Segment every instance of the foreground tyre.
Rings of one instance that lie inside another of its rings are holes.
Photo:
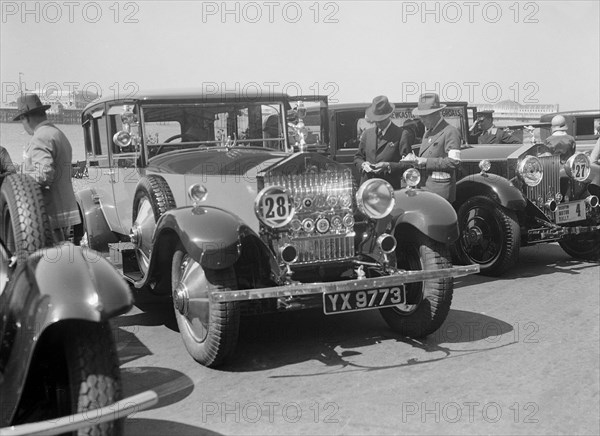
[[[456,249],[460,262],[468,264],[480,264],[480,273],[491,276],[500,276],[515,264],[518,258],[521,237],[519,224],[515,213],[499,205],[489,198],[484,196],[475,196],[461,205],[457,213],[459,226],[461,234],[456,244]]]
[[[41,189],[34,179],[26,175],[14,174],[5,178],[0,191],[0,211],[1,227],[0,236],[7,246],[11,253],[17,257],[17,262],[23,262],[32,253],[39,249],[53,245],[53,239],[49,221]]]
[[[380,309],[381,314],[390,327],[395,331],[405,336],[416,338],[424,337],[436,331],[444,322],[448,314],[451,304],[453,292],[453,278],[445,278],[406,284],[406,303],[389,308]],[[397,251],[397,267],[406,270],[437,270],[451,267],[450,256],[448,247],[423,235],[419,235],[414,242],[399,243]]]
[[[577,259],[597,262],[600,261],[600,234],[597,232],[590,235],[584,235],[565,240],[559,242],[559,244],[564,251],[572,257]]]
[[[55,418],[76,413],[91,411],[115,403],[121,399],[121,384],[118,359],[109,323],[69,322],[58,329],[42,351],[38,354],[30,373],[23,399],[18,411],[15,424],[20,424]],[[90,435],[100,436],[121,435],[123,424],[120,420],[100,424],[81,429],[75,433],[79,436]],[[91,412],[92,423],[94,416]]]
[[[136,256],[141,273],[145,276],[149,270],[150,254],[153,248],[152,239],[158,221],[161,215],[167,211],[176,207],[175,201],[172,193],[167,183],[162,177],[152,175],[141,179],[138,184],[133,203],[133,214],[132,218],[133,228],[133,235],[132,240],[136,245]]]
[[[234,302],[222,303],[211,303],[209,297],[209,292],[216,290],[224,291],[237,289],[237,282],[233,268],[227,268],[223,270],[213,270],[205,269],[185,252],[180,246],[173,257],[172,270],[172,285],[175,314],[180,333],[186,348],[192,357],[201,364],[208,367],[216,367],[232,354],[237,344],[240,317],[239,304]]]

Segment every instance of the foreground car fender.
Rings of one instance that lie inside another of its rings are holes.
[[[0,384],[6,400],[1,410],[0,424],[4,425],[10,422],[18,404],[35,350],[39,347],[43,334],[52,326],[67,320],[75,320],[99,322],[126,312],[133,305],[133,297],[127,284],[107,261],[94,251],[69,244],[63,244],[58,246],[41,250],[31,255],[25,264],[18,268],[0,298],[2,310],[0,321]]]
[[[119,238],[111,231],[103,212],[97,194],[93,188],[81,191],[77,191],[75,194],[79,209],[82,217],[81,231],[75,236],[81,238],[86,232],[87,240],[87,246],[95,250],[102,251],[108,251],[108,244],[117,242]]]
[[[502,206],[512,210],[516,210],[521,211],[525,209],[527,202],[522,193],[509,181],[503,177],[493,174],[486,173],[482,174],[475,174],[465,177],[457,182],[455,207],[457,208],[465,201],[474,196],[479,195],[487,196]]]
[[[390,215],[393,217],[393,227],[397,229],[404,224],[411,225],[427,236],[439,242],[446,244],[451,243],[458,239],[459,233],[456,213],[450,203],[440,196],[431,192],[418,189],[402,189],[395,192],[396,204]]]

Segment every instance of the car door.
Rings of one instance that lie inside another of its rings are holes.
[[[121,114],[123,111],[123,103],[118,105],[108,106],[107,118],[108,139],[111,157],[111,166],[110,171],[112,178],[112,189],[114,212],[117,218],[113,231],[123,234],[129,235],[132,224],[132,209],[136,186],[140,179],[139,156],[140,152],[140,148],[133,144],[126,147],[119,147],[113,140],[114,134],[125,129],[121,120]],[[130,128],[133,129],[138,129],[137,125]],[[139,132],[130,132],[135,133],[139,135]]]
[[[92,151],[88,155],[88,176],[86,180],[89,185],[87,188],[94,190],[94,200],[100,204],[103,213],[108,225],[111,230],[116,231],[121,228],[115,205],[114,192],[113,194],[114,175],[110,159],[107,121],[104,103],[91,111],[91,117],[89,121],[89,129]]]

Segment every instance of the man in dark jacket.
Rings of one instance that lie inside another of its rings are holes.
[[[379,96],[374,98],[372,104],[366,111],[366,117],[369,122],[374,122],[376,126],[365,130],[361,136],[358,150],[354,158],[354,163],[357,167],[361,175],[360,184],[372,177],[382,178],[389,182],[394,189],[400,189],[401,175],[386,170],[384,163],[391,162],[398,162],[402,157],[411,152],[410,144],[402,142],[403,136],[403,128],[393,123],[391,119],[395,108],[386,96]]]
[[[501,128],[496,127],[493,123],[493,110],[485,110],[477,113],[477,120],[479,131],[481,132],[478,138],[478,144],[517,144],[521,142],[518,138],[514,137],[510,134]]]

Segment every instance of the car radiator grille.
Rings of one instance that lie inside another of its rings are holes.
[[[543,176],[542,180],[537,186],[531,187],[528,186],[526,192],[527,198],[548,214],[550,212],[543,207],[547,200],[556,200],[556,194],[560,192],[560,169],[562,165],[560,161],[560,155],[554,156],[539,157],[542,164],[543,170]],[[553,217],[553,213],[549,215]]]
[[[353,193],[352,175],[349,169],[342,171],[316,171],[287,176],[281,175],[265,175],[264,186],[281,186],[291,191],[296,209],[296,213],[293,220],[278,234],[278,238],[272,241],[274,250],[278,253],[281,248],[287,245],[293,245],[297,250],[298,256],[293,265],[302,265],[347,259],[355,256],[354,244]]]

